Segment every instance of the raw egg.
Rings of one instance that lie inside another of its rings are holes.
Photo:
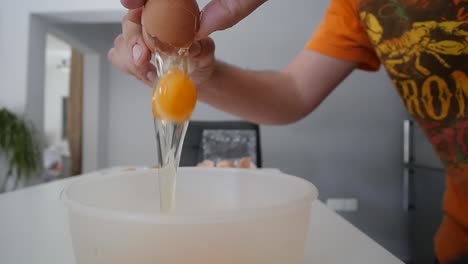
[[[200,11],[196,0],[148,0],[145,5],[142,14],[143,36],[146,44],[153,52],[157,49],[164,51],[170,51],[176,49],[189,48],[193,41],[199,26],[199,19]]]
[[[178,122],[183,122],[189,119],[195,107],[197,99],[197,94],[195,86],[186,73],[177,68],[174,68],[161,77],[154,90],[152,100],[152,111],[155,118],[159,118],[163,120]]]

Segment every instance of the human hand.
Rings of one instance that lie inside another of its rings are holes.
[[[214,52],[215,46],[213,41],[206,36],[217,30],[222,30],[233,26],[251,13],[267,0],[211,0],[202,11],[199,30],[197,34],[197,40],[191,47],[190,54],[194,58],[193,63],[196,70],[191,76],[197,86],[209,79],[214,69]],[[122,5],[130,9],[122,21],[122,33],[115,39],[113,48],[109,51],[108,56],[110,62],[118,69],[134,76],[148,85],[152,85],[156,79],[156,71],[154,65],[150,64],[151,55],[150,51],[143,41],[141,23],[142,8],[147,0],[121,0]]]
[[[130,10],[122,21],[122,33],[115,39],[113,48],[111,48],[108,54],[108,58],[112,65],[122,71],[132,75],[146,83],[147,85],[152,86],[156,79],[156,68],[150,63],[151,57],[151,52],[145,44],[143,40],[141,22],[142,7]],[[194,70],[190,75],[193,82],[198,86],[210,78],[213,71],[215,62],[214,55],[215,45],[212,39],[208,38],[203,38],[193,43],[189,53],[191,57],[191,65]],[[136,0],[126,0],[135,4]],[[125,5],[132,7],[132,5]]]

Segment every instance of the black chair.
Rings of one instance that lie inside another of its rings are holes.
[[[190,121],[186,134],[183,146],[179,166],[196,166],[199,162],[203,161],[203,132],[206,130],[250,130],[255,132],[256,138],[255,146],[256,150],[256,166],[261,169],[262,165],[262,161],[260,139],[260,131],[259,126],[260,125],[244,121]]]

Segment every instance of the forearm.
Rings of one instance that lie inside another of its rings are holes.
[[[357,67],[356,63],[337,59],[315,52],[304,50],[298,54],[294,60],[282,72],[266,71],[247,71],[219,62],[215,65],[215,70],[210,80],[199,87],[199,96],[200,100],[225,111],[242,117],[248,120],[264,124],[285,124],[294,122],[304,117],[316,108],[344,78],[348,75]]]
[[[307,108],[307,103],[303,101],[299,91],[295,86],[295,82],[291,75],[285,72],[265,71],[252,71],[244,70],[221,62],[217,62],[211,79],[199,87],[199,96],[200,100],[222,110],[233,114],[254,122],[265,124],[285,124],[298,120],[308,113]]]

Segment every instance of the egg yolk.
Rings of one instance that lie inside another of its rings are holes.
[[[193,83],[187,75],[182,71],[180,69],[174,68],[161,77],[154,91],[152,99],[152,111],[155,118],[160,118],[168,121],[183,122],[189,119],[194,108],[195,108],[197,97],[196,89]]]

